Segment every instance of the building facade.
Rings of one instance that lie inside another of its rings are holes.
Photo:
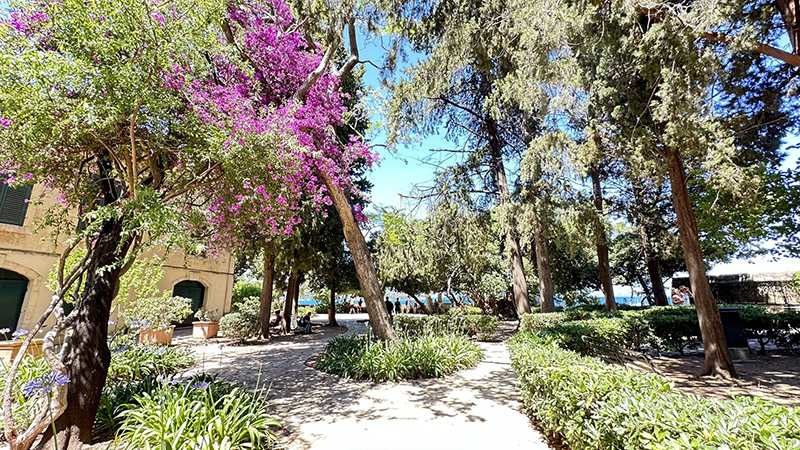
[[[44,217],[47,209],[55,204],[55,199],[46,196],[41,203],[28,203],[29,198],[39,198],[44,190],[41,186],[10,188],[0,180],[0,329],[9,328],[12,332],[17,329],[31,329],[51,303],[52,293],[46,286],[48,275],[58,261],[60,250],[52,241],[47,230],[37,230],[38,224]],[[167,256],[164,266],[164,275],[158,284],[158,289],[192,299],[194,311],[201,307],[218,310],[219,314],[229,312],[233,282],[234,258],[228,253],[209,258],[187,256],[179,251]],[[112,312],[112,319],[116,322],[116,312]],[[184,324],[191,324],[191,316]],[[48,326],[55,321],[51,317]]]

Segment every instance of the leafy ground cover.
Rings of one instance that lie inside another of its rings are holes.
[[[335,338],[328,343],[317,364],[317,368],[326,372],[349,378],[396,382],[407,379],[441,377],[453,372],[475,366],[483,357],[479,345],[463,334],[420,334],[411,335],[392,341],[379,341],[369,336],[344,335]]]
[[[519,375],[525,406],[537,423],[545,432],[569,445],[574,450],[647,448],[660,450],[683,449],[769,449],[776,450],[800,448],[800,411],[756,399],[741,397],[720,401],[703,399],[674,390],[666,380],[654,375],[642,373],[632,368],[607,364],[595,358],[581,355],[563,347],[553,334],[528,332],[518,334],[509,343],[512,365]]]

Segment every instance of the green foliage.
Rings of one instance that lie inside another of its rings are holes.
[[[217,321],[219,317],[217,309],[211,310],[204,308],[200,308],[194,315],[197,320],[201,322],[213,322]]]
[[[743,330],[749,339],[756,339],[760,346],[760,352],[764,353],[766,345],[772,342],[779,347],[790,349],[800,345],[800,312],[792,311],[783,312],[776,314],[767,312],[763,307],[751,306],[739,307]]]
[[[127,449],[134,450],[155,448],[168,449],[203,448],[236,449],[258,449],[270,446],[276,439],[270,428],[279,426],[278,422],[267,414],[266,402],[261,393],[251,394],[239,387],[215,387],[219,382],[196,379],[186,386],[162,384],[154,391],[135,396],[136,407],[121,413],[122,424],[118,437],[127,444]]]
[[[326,302],[320,302],[313,306],[315,314],[328,314],[329,306],[330,305]],[[339,308],[337,308],[337,312],[341,312],[343,311],[338,311]],[[337,306],[339,306],[338,303]]]
[[[111,439],[121,426],[122,413],[127,410],[136,407],[136,397],[145,393],[153,392],[159,385],[156,374],[151,374],[142,378],[131,381],[113,382],[108,383],[104,386],[93,429],[93,436],[94,440],[103,439]]]
[[[25,357],[19,365],[15,378],[12,393],[13,398],[12,409],[14,419],[18,427],[25,429],[30,425],[42,405],[38,396],[27,398],[22,394],[22,389],[25,383],[33,380],[49,372],[50,370],[44,358],[40,357]],[[10,362],[0,361],[0,392],[5,392],[8,380],[6,378],[10,366]],[[0,428],[4,423],[3,415],[0,415]]]
[[[682,355],[686,349],[695,349],[701,345],[701,334],[697,314],[694,308],[670,306],[654,308],[626,314],[630,315],[637,315],[648,323],[654,335],[658,337],[662,348],[666,347],[673,351],[677,351]]]
[[[125,304],[120,314],[125,320],[126,324],[132,328],[148,329],[153,330],[163,330],[169,327],[172,322],[181,322],[192,313],[192,303],[191,299],[182,297],[172,296],[165,292],[163,296],[153,297],[138,298]]]
[[[317,366],[320,370],[349,378],[396,382],[407,379],[441,377],[453,372],[475,366],[483,357],[482,351],[478,345],[465,336],[456,334],[423,334],[390,341],[377,341],[370,337],[347,335],[337,337],[329,342],[320,358]]]
[[[240,305],[249,297],[253,297],[260,298],[261,294],[261,283],[249,282],[243,280],[235,283],[232,290],[231,310],[235,312],[239,310]]]
[[[111,348],[112,356],[107,377],[108,381],[120,381],[131,382],[143,379],[153,375],[166,375],[174,373],[180,369],[187,368],[194,364],[194,358],[190,349],[184,347],[156,345],[142,345],[138,344],[132,345],[119,344]]]
[[[260,332],[260,324],[257,317],[254,321],[252,316],[241,312],[233,312],[222,317],[220,321],[220,332],[226,337],[242,342]]]
[[[509,341],[512,365],[519,375],[525,407],[548,434],[559,436],[572,450],[655,449],[659,450],[714,449],[754,450],[759,449],[786,450],[800,447],[800,410],[782,407],[756,399],[741,398],[725,401],[710,401],[673,390],[667,381],[655,375],[642,373],[634,368],[606,364],[595,358],[582,356],[560,347],[553,338],[531,333],[520,333]]]
[[[477,338],[484,341],[492,340],[497,332],[498,320],[497,316],[479,315],[465,315],[458,312],[452,314],[448,311],[448,314],[436,316],[412,316],[401,314],[394,316],[394,328],[400,333],[405,333],[411,335],[434,334],[446,334],[451,333],[464,335]]]

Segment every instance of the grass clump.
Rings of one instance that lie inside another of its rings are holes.
[[[478,344],[474,342],[466,336],[457,334],[434,335],[430,334],[419,334],[391,341],[379,341],[370,337],[347,335],[338,337],[329,342],[319,360],[317,367],[326,372],[349,378],[396,382],[408,379],[442,377],[455,371],[473,367],[484,357]]]
[[[195,363],[192,353],[188,348],[171,346],[131,344],[118,344],[111,348],[112,356],[107,378],[108,382],[123,381],[129,382],[144,379],[150,375],[166,375],[174,373],[179,370],[190,367]]]
[[[266,402],[261,393],[251,393],[238,386],[212,379],[197,377],[184,386],[167,382],[159,383],[153,390],[135,395],[131,403],[121,410],[118,416],[121,423],[118,438],[125,443],[128,450],[155,448],[168,449],[259,449],[271,446],[276,440],[271,428],[280,426],[278,422],[267,413]]]

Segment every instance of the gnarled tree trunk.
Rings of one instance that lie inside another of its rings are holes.
[[[338,326],[336,319],[336,315],[335,292],[335,283],[331,281],[330,288],[330,304],[328,313],[329,317],[329,321],[328,326]]]
[[[287,288],[283,313],[283,317],[286,322],[287,327],[287,331],[291,330],[294,326],[294,310],[293,305],[295,297],[294,292],[296,281],[299,277],[298,272],[294,269],[292,269],[287,285]]]
[[[112,302],[119,289],[120,266],[115,265],[129,249],[131,240],[122,241],[123,219],[105,221],[97,237],[82,295],[83,302],[78,313],[69,338],[69,350],[63,361],[69,378],[66,409],[55,421],[58,450],[80,450],[84,444],[91,443],[93,425],[108,372],[111,356],[107,343],[108,335],[108,324]],[[54,448],[52,429],[50,427],[37,448],[42,449]]]
[[[364,298],[371,325],[375,336],[382,340],[394,340],[396,336],[391,324],[388,312],[386,310],[376,270],[364,237],[356,221],[349,203],[341,187],[333,183],[330,177],[322,170],[317,170],[317,174],[321,177],[326,186],[343,225],[345,237],[353,259],[363,298]]]
[[[705,352],[705,362],[700,375],[718,375],[736,378],[736,371],[729,353],[718,308],[715,302],[705,270],[695,215],[692,208],[686,182],[686,173],[679,150],[668,148],[666,154],[673,202],[677,218],[680,237],[684,252],[688,272],[696,304],[696,308]]]
[[[273,296],[274,269],[275,257],[273,253],[265,251],[264,265],[262,275],[262,286],[260,300],[260,308],[259,312],[260,316],[261,334],[263,338],[270,338],[270,329],[269,325],[271,317],[271,312]]]

